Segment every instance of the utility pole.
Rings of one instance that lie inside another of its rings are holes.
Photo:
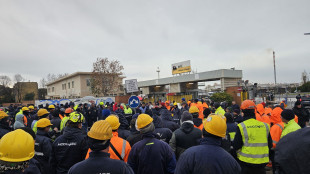
[[[160,71],[159,67],[158,66],[156,71],[158,74],[158,80],[160,77],[160,73],[159,75]]]
[[[275,51],[273,51],[273,59],[274,69],[274,73],[275,87],[275,94],[276,92],[276,88],[277,90],[276,84],[277,86],[276,75],[276,70],[275,57]]]

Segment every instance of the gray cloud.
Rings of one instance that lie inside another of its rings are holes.
[[[207,1],[203,0],[189,1],[185,0],[163,1],[144,1],[140,0],[122,1],[103,1],[99,0],[87,1],[77,0],[59,1],[41,1],[5,0],[0,2],[0,52],[1,66],[0,73],[11,75],[17,73],[25,74],[28,80],[38,80],[50,73],[72,73],[78,71],[90,71],[93,63],[97,57],[106,57],[120,60],[125,68],[124,72],[127,78],[137,78],[141,80],[153,79],[157,77],[156,68],[160,67],[162,77],[172,76],[170,67],[172,63],[190,59],[194,70],[203,71],[235,67],[243,70],[244,78],[254,82],[273,82],[272,50],[276,50],[278,82],[299,82],[302,70],[310,71],[308,67],[310,51],[310,36],[304,36],[303,32],[310,32],[309,9],[310,1],[306,0],[297,1],[248,1],[244,0],[236,1]]]

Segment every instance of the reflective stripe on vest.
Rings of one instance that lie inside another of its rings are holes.
[[[121,156],[124,161],[125,154],[126,144],[126,140],[123,140],[123,143],[121,155]]]
[[[275,124],[279,126],[282,131],[283,131],[284,128],[279,124]]]
[[[247,130],[245,125],[242,121],[241,126],[243,129],[243,131],[245,139],[244,146],[249,147],[261,147],[268,146],[268,142],[266,143],[248,143],[249,138]],[[266,123],[262,123],[265,125],[266,129],[267,135],[266,135],[268,139],[269,129],[269,128],[267,124]]]
[[[41,152],[35,152],[35,155],[39,156],[43,156],[45,155]]]
[[[261,164],[268,163],[269,161],[269,150],[268,146],[269,126],[268,124],[258,121],[254,119],[249,119],[239,124],[238,127],[242,136],[243,144],[242,148],[238,151],[237,156],[239,160],[247,163],[254,164]]]

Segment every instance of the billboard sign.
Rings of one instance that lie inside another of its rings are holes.
[[[139,90],[137,82],[137,79],[132,79],[130,80],[125,80],[126,89],[127,93],[129,93],[138,92]]]
[[[172,75],[184,73],[189,72],[191,72],[191,69],[190,60],[186,61],[173,64],[172,65]]]

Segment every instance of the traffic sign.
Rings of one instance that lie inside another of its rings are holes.
[[[128,105],[132,108],[136,108],[140,105],[140,101],[138,97],[136,96],[131,96],[128,101]]]

